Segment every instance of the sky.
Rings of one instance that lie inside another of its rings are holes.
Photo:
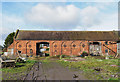
[[[5,1],[3,0],[0,4],[0,20],[1,18],[0,27],[0,45],[3,45],[5,39],[9,33],[14,32],[18,29],[23,30],[34,30],[57,31],[109,31],[118,30],[118,4],[117,0],[106,0],[100,2],[96,0],[91,0],[91,2],[87,0],[78,1],[74,2],[70,0],[61,0],[61,3],[59,0],[58,2],[53,0],[51,2],[45,1],[37,1],[37,2],[30,0],[29,2],[26,0],[22,1],[24,2],[16,1]]]

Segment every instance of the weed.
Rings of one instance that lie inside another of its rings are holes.
[[[16,67],[6,68],[4,68],[0,69],[1,70],[3,71],[1,72],[8,73],[14,73],[12,74],[17,73],[24,72],[36,62],[35,60],[27,60],[26,63],[16,63]]]
[[[110,77],[110,75],[114,74],[112,73],[117,73],[118,71],[118,59],[107,59],[109,60],[103,59],[96,59],[93,57],[87,56],[89,57],[84,58],[87,60],[76,62],[71,62],[67,61],[59,60],[59,64],[60,63],[65,66],[68,66],[69,68],[72,67],[83,70],[85,75],[90,78],[92,79],[97,78],[97,80],[102,79],[109,79]],[[115,76],[114,79],[117,79]]]

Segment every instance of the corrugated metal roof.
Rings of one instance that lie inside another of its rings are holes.
[[[15,32],[17,33],[15,39],[18,40],[86,40],[93,41],[91,40],[98,41],[105,41],[103,40],[108,41],[118,41],[118,34],[119,34],[120,34],[120,32],[118,33],[119,32],[117,31],[32,31],[22,30],[17,31],[19,32]]]

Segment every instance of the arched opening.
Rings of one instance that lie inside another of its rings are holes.
[[[40,57],[45,56],[49,56],[49,43],[47,42],[38,42],[40,43],[36,43],[36,55],[38,56],[42,56]]]
[[[89,45],[89,49],[90,55],[95,56],[99,56],[101,53],[101,47],[100,42],[90,42]]]

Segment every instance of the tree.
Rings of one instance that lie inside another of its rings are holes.
[[[3,50],[3,46],[0,45],[0,50]]]
[[[7,49],[9,45],[11,45],[13,42],[15,34],[15,32],[13,32],[9,34],[5,40],[4,45],[4,49]]]

